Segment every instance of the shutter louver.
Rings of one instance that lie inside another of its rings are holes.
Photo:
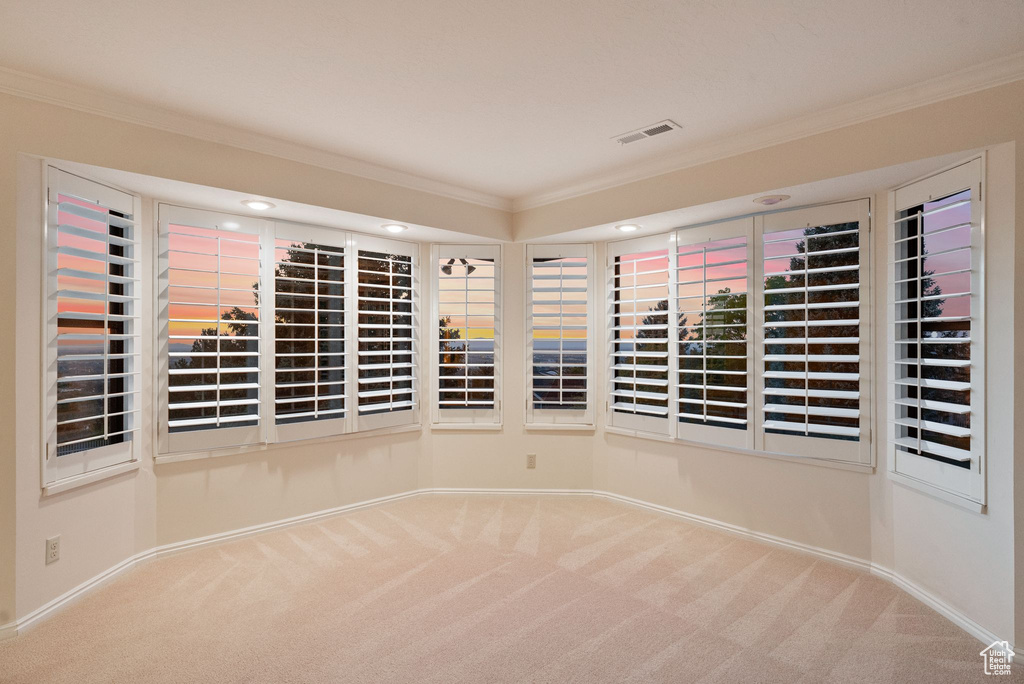
[[[747,320],[748,250],[746,237],[736,237],[695,244],[678,244],[676,256],[676,272],[678,336],[678,368],[677,417],[680,422],[745,430],[747,426],[748,388],[747,368],[748,348]],[[684,231],[679,234],[679,242],[686,236]]]
[[[260,418],[260,359],[259,306],[261,270],[260,236],[216,228],[198,227],[172,222],[167,227],[168,290],[168,431],[172,433],[258,425]]]
[[[359,250],[357,267],[358,283],[358,378],[358,415],[365,416],[410,411],[416,406],[415,369],[416,359],[413,299],[413,260],[411,256],[374,251]]]
[[[532,367],[531,383],[533,410],[585,411],[587,407],[588,322],[588,265],[586,257],[532,258],[530,299]]]
[[[345,260],[345,248],[277,238],[275,260],[275,411],[277,425],[344,418],[346,414]]]
[[[134,440],[139,427],[139,317],[137,238],[133,214],[67,193],[53,192],[49,208],[49,246],[51,319],[55,324],[54,350],[56,354],[56,457],[60,457]],[[87,180],[75,179],[78,185],[91,186]],[[56,172],[59,186],[66,175]]]
[[[765,233],[764,238],[764,271],[763,426],[765,433],[794,434],[824,438],[857,441],[860,435],[860,229],[858,221]]]
[[[970,469],[972,458],[971,430],[972,252],[971,189],[902,210],[897,214],[894,233],[895,261],[895,355],[894,360],[895,450]]]
[[[436,264],[438,283],[438,407],[441,411],[464,410],[496,410],[495,382],[497,331],[497,259],[440,257]]]
[[[613,303],[612,378],[612,407],[613,412],[664,418],[669,415],[669,257],[667,249],[616,256],[613,263],[612,299]]]

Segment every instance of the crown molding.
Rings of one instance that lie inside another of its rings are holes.
[[[177,113],[158,107],[130,100],[84,86],[34,75],[0,66],[0,92],[143,126],[272,156],[405,188],[504,211],[511,211],[511,203],[509,199],[378,165],[365,161],[200,118]]]
[[[1024,51],[924,81],[920,83],[748,132],[715,140],[696,146],[681,153],[643,162],[615,172],[594,177],[553,190],[513,199],[512,208],[513,213],[554,203],[680,170],[807,137],[1024,79]]]

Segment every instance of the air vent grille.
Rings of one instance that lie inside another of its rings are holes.
[[[616,136],[612,139],[621,145],[625,145],[681,128],[678,124],[670,120],[665,120],[639,129]]]

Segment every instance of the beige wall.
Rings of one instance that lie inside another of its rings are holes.
[[[0,203],[0,232],[17,250],[0,250],[0,267],[16,276],[17,296],[0,299],[0,311],[20,326],[0,329],[3,348],[15,351],[0,360],[0,389],[6,409],[0,419],[0,529],[0,617],[25,614],[116,562],[152,546],[244,527],[420,487],[593,488],[607,490],[880,563],[940,596],[987,628],[1024,644],[1024,619],[1014,619],[1013,605],[1004,592],[1024,591],[1021,582],[1014,583],[1014,538],[1024,526],[1015,526],[1012,416],[1022,408],[1010,400],[1017,367],[989,382],[990,508],[985,514],[970,513],[887,481],[883,448],[876,473],[868,474],[605,434],[600,410],[595,434],[524,432],[524,247],[520,242],[505,245],[503,430],[497,433],[432,431],[425,411],[423,431],[275,448],[213,459],[156,465],[145,459],[141,471],[45,500],[39,495],[39,260],[37,222],[16,220],[14,204],[17,152],[49,156],[495,237],[508,237],[509,216],[501,212],[30,101],[0,95],[0,188],[9,201]],[[989,160],[1005,172],[988,180],[1006,208],[1000,225],[990,225],[989,282],[1007,286],[990,305],[1019,314],[998,320],[988,342],[990,358],[1010,359],[1021,338],[1006,329],[1024,324],[1011,284],[1024,269],[1013,226],[1024,225],[1024,191],[1012,168],[1024,169],[1024,81],[557,204],[521,212],[511,219],[519,240],[1016,140],[1017,146],[994,149]],[[62,561],[45,569],[41,541],[54,532],[63,534]],[[882,223],[875,223],[876,298],[885,297],[877,264],[885,261]],[[876,222],[884,213],[885,188],[878,188]],[[526,470],[525,454],[538,453],[537,470]],[[875,383],[879,402],[884,398],[884,383]],[[1024,517],[1019,496],[1015,515]]]

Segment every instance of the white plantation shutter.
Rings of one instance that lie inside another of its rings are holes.
[[[140,400],[138,240],[136,224],[137,200],[130,194],[48,167],[47,258],[47,361],[46,483],[135,459],[132,446],[138,437]]]
[[[354,236],[357,272],[357,339],[358,347],[357,390],[359,429],[365,429],[418,422],[416,372],[418,359],[415,299],[417,275],[415,265],[416,245],[392,240],[374,239]]]
[[[611,274],[609,288],[612,326],[610,332],[610,406],[609,421],[612,426],[667,435],[670,429],[669,414],[675,412],[675,406],[670,407],[669,377],[670,357],[670,311],[675,309],[674,303],[670,303],[671,285],[670,261],[665,236],[608,244]]]
[[[865,411],[867,374],[862,372],[864,332],[867,324],[861,309],[865,306],[868,215],[867,200],[776,213],[763,216],[763,278],[761,386],[763,442],[765,450],[861,463],[869,462],[867,415]]]
[[[533,425],[593,425],[592,388],[590,356],[592,352],[591,314],[593,251],[590,245],[528,245],[527,250],[528,284],[527,303],[527,423]]]
[[[161,438],[165,451],[249,444],[261,441],[261,283],[262,267],[260,221],[160,204],[162,292],[163,319],[166,323],[165,349],[162,360],[166,373],[165,421],[161,421]]]
[[[440,245],[433,248],[434,301],[438,328],[432,339],[435,362],[437,391],[433,417],[435,423],[471,423],[495,425],[500,423],[500,247],[493,245]]]
[[[275,383],[274,404],[276,441],[281,441],[340,434],[346,431],[348,379],[346,321],[347,237],[345,233],[308,226],[278,224],[275,228],[275,247],[273,277],[275,284],[274,319],[274,341]]]
[[[750,296],[752,281],[751,254],[753,219],[742,219],[702,227],[682,230],[676,233],[675,277],[677,345],[677,375],[675,416],[679,422],[677,435],[681,438],[744,447],[753,446],[750,410],[752,353],[749,329],[754,298]]]
[[[939,174],[896,190],[892,195],[894,212],[890,232],[890,361],[889,413],[891,449],[890,472],[978,503],[984,502],[982,419],[983,384],[981,304],[982,206],[980,202],[982,159],[976,159]]]

